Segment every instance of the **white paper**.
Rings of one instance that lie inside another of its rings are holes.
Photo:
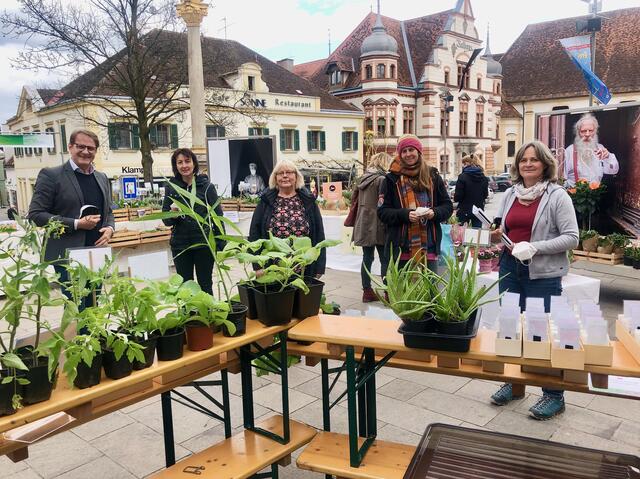
[[[490,235],[490,231],[485,229],[471,228],[467,227],[464,232],[464,239],[463,243],[472,245],[487,246],[491,246]]]
[[[103,247],[67,248],[69,259],[77,262],[94,271],[96,271],[105,265],[106,261],[112,257],[112,249],[108,246]]]
[[[490,227],[492,222],[483,210],[474,205],[473,205],[472,209],[472,213],[480,220],[483,226]],[[510,249],[512,249],[514,244],[504,232],[501,237],[503,243]]]
[[[170,276],[169,269],[169,260],[168,253],[166,250],[152,253],[133,256],[128,257],[128,266],[131,277],[151,280],[168,278]]]
[[[528,297],[526,300],[526,312],[540,312],[544,313],[545,309],[544,304],[544,298]]]

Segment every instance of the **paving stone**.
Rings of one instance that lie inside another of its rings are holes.
[[[623,421],[613,435],[612,438],[614,441],[636,446],[640,445],[640,423],[629,421]]]
[[[619,427],[622,421],[619,418],[567,404],[566,405],[565,412],[559,415],[556,419],[561,428],[566,427],[571,428],[607,439],[611,439],[613,435]]]
[[[318,372],[314,372],[308,371],[304,369],[294,366],[289,368],[288,373],[288,383],[290,388],[294,388],[314,378],[319,376],[320,372],[318,368]],[[264,377],[276,384],[281,384],[281,375],[270,374]]]
[[[498,407],[496,406],[454,395],[433,389],[426,389],[408,401],[410,403],[430,410],[456,418],[462,421],[468,422],[482,426],[491,420],[500,412]]]
[[[636,422],[640,422],[640,408],[637,400],[610,397],[606,396],[595,396],[593,400],[588,407],[589,409],[614,416],[624,419],[628,419]]]
[[[29,466],[26,461],[12,462],[8,457],[4,456],[0,456],[0,477],[11,477],[19,472],[29,468]]]
[[[422,436],[421,434],[416,434],[391,424],[387,424],[378,428],[377,440],[388,441],[415,446],[418,444]]]
[[[456,396],[460,396],[490,405],[491,401],[490,397],[499,389],[501,383],[492,382],[480,380],[472,380],[466,384],[456,392]],[[525,398],[518,400],[514,400],[503,406],[500,406],[501,409],[514,410],[528,397],[525,394]]]
[[[120,410],[122,413],[129,414],[135,411],[156,403],[160,403],[161,399],[160,394],[155,396],[151,397],[139,402],[135,403]]]
[[[16,473],[10,476],[6,476],[0,475],[0,477],[5,477],[8,479],[41,479],[45,477],[38,474],[31,469],[27,468]],[[1,473],[4,474],[4,471]]]
[[[112,460],[105,456],[99,458],[73,470],[56,477],[56,479],[85,479],[89,478],[94,479],[132,479],[136,476],[134,476]]]
[[[225,440],[224,431],[224,424],[217,425],[219,426],[208,429],[202,433],[197,435],[186,441],[179,444],[194,453],[199,452],[221,441]]]
[[[414,371],[392,368],[384,368],[384,373],[390,376],[412,382],[431,388],[450,393],[454,393],[471,380],[468,378],[426,372]]]
[[[165,467],[164,444],[162,435],[143,424],[135,423],[91,441],[91,445],[98,449],[115,462],[137,477],[143,477],[161,469]],[[190,454],[188,450],[177,444],[175,445],[176,461]]]
[[[242,384],[241,379],[242,375],[238,373],[239,374],[228,374],[229,391],[233,394],[240,396],[242,395]],[[268,377],[257,377],[254,369],[252,379],[252,385],[254,391],[263,387],[271,383]]]
[[[587,448],[610,451],[625,454],[640,455],[640,447],[612,441],[581,431],[566,427],[561,427],[551,436],[550,440]]]
[[[89,444],[71,432],[64,432],[29,447],[29,457],[25,462],[38,474],[46,479],[54,477],[68,471],[72,470],[93,460],[101,456],[100,452]]]
[[[377,416],[379,420],[396,426],[414,433],[422,435],[427,425],[436,422],[459,425],[462,421],[447,415],[425,409],[419,406],[384,396],[380,394],[377,398]]]
[[[485,425],[488,429],[500,432],[548,440],[558,428],[559,424],[555,420],[543,421],[538,421],[526,415],[507,410],[504,410]]]
[[[323,430],[323,423],[322,404],[319,399],[297,410],[291,414],[291,418],[295,420],[309,425],[319,430]],[[331,431],[344,434],[348,433],[348,416],[347,409],[340,406],[336,406],[331,411],[330,422]],[[379,420],[379,426],[384,423]]]
[[[254,392],[254,403],[270,409],[274,411],[281,412],[282,408],[282,404],[281,400],[282,394],[280,385],[272,383]],[[289,405],[290,413],[316,400],[313,396],[303,393],[294,389],[289,389]]]
[[[85,441],[90,441],[100,436],[108,433],[130,424],[135,421],[131,417],[119,411],[115,412],[94,420],[81,425],[72,430],[74,434],[75,434]]]
[[[414,382],[402,380],[403,379],[396,379],[381,387],[377,387],[377,393],[400,400],[407,401],[421,392],[426,389],[426,386],[421,385]]]

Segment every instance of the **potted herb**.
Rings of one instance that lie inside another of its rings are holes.
[[[607,236],[607,237],[613,246],[613,253],[616,255],[623,255],[625,249],[630,242],[630,238],[626,235],[619,233],[613,233]]]
[[[624,253],[623,264],[626,266],[633,266],[634,254],[634,250],[636,249],[632,246],[628,246],[624,248]]]
[[[341,315],[340,305],[334,301],[328,302],[325,294],[322,292],[320,307],[322,313],[330,315]]]
[[[492,271],[492,265],[494,254],[491,249],[487,248],[480,248],[477,255],[479,266],[479,272],[483,273]]]
[[[594,230],[580,230],[580,239],[582,243],[582,247],[585,252],[596,252],[598,244],[598,232]]]
[[[601,254],[611,254],[613,250],[614,246],[612,242],[609,237],[610,236],[599,236],[598,241],[597,252]]]

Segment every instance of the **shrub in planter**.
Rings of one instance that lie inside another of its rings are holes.
[[[618,233],[613,233],[607,236],[608,240],[613,246],[613,253],[618,255],[624,254],[625,248],[630,244],[630,238],[626,235]]]
[[[492,251],[488,249],[483,248],[478,251],[477,257],[479,266],[479,272],[488,272],[492,271],[493,263],[493,259],[494,255]]]
[[[613,251],[614,246],[612,242],[610,240],[608,236],[602,236],[597,239],[599,240],[598,241],[597,252],[603,254],[611,254]]]
[[[629,247],[625,247],[624,252],[623,264],[627,266],[633,266],[634,254],[635,247],[631,247],[627,246]]]
[[[320,308],[323,314],[336,315],[341,315],[340,305],[334,301],[328,302],[325,294],[323,293],[321,296],[321,301]]]
[[[582,243],[583,250],[587,252],[593,252],[597,251],[598,239],[598,235],[597,231],[593,230],[581,230],[580,233],[580,239]]]

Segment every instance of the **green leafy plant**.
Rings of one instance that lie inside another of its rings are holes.
[[[340,315],[340,305],[334,301],[328,302],[326,296],[323,292],[321,296],[320,308],[324,314]]]
[[[601,202],[601,198],[606,190],[606,186],[597,182],[589,182],[584,179],[579,179],[574,187],[567,190],[576,210],[582,217],[582,225],[583,229],[591,229],[591,216],[599,209]]]
[[[619,233],[613,233],[607,236],[610,243],[616,248],[625,248],[630,242],[629,236]]]
[[[590,239],[596,236],[598,236],[598,232],[596,230],[584,229],[580,231],[580,240],[582,241]]]
[[[636,248],[632,246],[628,246],[624,248],[624,256],[629,258],[633,258],[634,256],[634,252]]]
[[[271,373],[275,373],[278,365],[272,362],[270,358],[266,356],[261,357],[253,360],[252,363],[256,370],[256,376],[259,377],[267,375]],[[300,357],[293,355],[287,355],[286,362],[287,362],[286,367],[288,368],[300,362]],[[270,353],[271,357],[279,363],[281,360],[281,354],[279,349],[277,349]],[[274,338],[274,344],[279,344],[280,340],[277,334]]]
[[[490,260],[494,258],[494,252],[490,249],[483,248],[478,251],[478,260]]]

